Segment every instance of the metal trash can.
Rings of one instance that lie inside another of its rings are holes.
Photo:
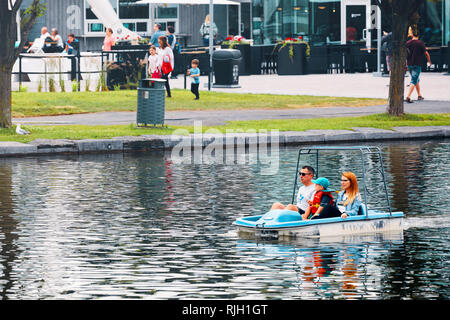
[[[239,65],[242,58],[240,50],[230,49],[219,49],[214,51],[212,56],[215,81],[214,86],[224,86],[228,87],[233,86],[238,86],[239,82]]]
[[[144,79],[139,81],[139,86],[137,90],[138,95],[137,104],[137,115],[136,122],[138,126],[152,124],[156,127],[156,124],[164,125],[165,111],[165,79]]]

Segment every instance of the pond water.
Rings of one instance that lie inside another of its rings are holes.
[[[449,299],[450,209],[448,194],[450,190],[449,140],[442,141],[381,144],[392,208],[406,213],[405,230],[399,233],[346,238],[298,240],[294,242],[264,241],[239,238],[232,224],[236,217],[264,213],[274,201],[290,202],[291,198],[298,148],[281,149],[278,170],[276,175],[261,175],[261,163],[235,164],[175,164],[170,153],[120,154],[0,159],[0,298],[6,299],[300,299]],[[335,189],[339,186],[340,172],[351,169],[360,175],[357,162],[344,153],[333,152],[321,159],[320,175],[328,177]],[[374,187],[369,196],[371,204],[379,202],[379,187]]]

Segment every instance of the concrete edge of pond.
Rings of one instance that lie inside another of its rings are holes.
[[[262,131],[258,133],[192,134],[188,136],[172,135],[150,135],[115,137],[111,139],[97,139],[75,140],[59,139],[55,140],[39,139],[27,143],[0,141],[0,157],[40,155],[59,154],[71,154],[121,152],[132,152],[156,150],[170,150],[177,146],[181,147],[232,146],[242,146],[277,143],[281,146],[292,145],[313,144],[363,142],[387,141],[394,140],[435,139],[450,138],[450,125],[448,126],[404,127],[395,127],[391,130],[356,127],[351,130],[311,130],[300,132],[270,132]]]

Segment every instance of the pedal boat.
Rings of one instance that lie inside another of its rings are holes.
[[[308,237],[335,236],[376,233],[398,231],[403,230],[403,212],[396,212],[388,213],[377,211],[369,210],[368,215],[349,216],[345,219],[340,217],[308,220],[303,220],[298,212],[287,210],[272,210],[263,215],[258,215],[239,218],[233,223],[237,228],[239,233],[250,234],[256,237],[279,238],[295,238]]]
[[[392,212],[390,205],[382,160],[381,151],[378,147],[357,146],[333,147],[320,146],[318,147],[306,147],[299,150],[294,188],[291,203],[294,203],[297,187],[298,174],[300,166],[300,156],[306,154],[311,154],[316,156],[316,171],[318,176],[319,165],[318,160],[320,151],[340,150],[353,151],[357,151],[361,153],[363,171],[360,184],[360,192],[363,191],[363,201],[359,215],[355,216],[348,216],[345,218],[338,217],[308,220],[302,220],[301,216],[297,211],[283,210],[272,210],[262,215],[257,215],[237,218],[233,224],[237,227],[238,233],[246,237],[251,236],[273,238],[284,238],[288,237],[293,238],[306,237],[339,236],[403,231],[403,212]],[[374,172],[373,168],[367,171],[367,166],[364,162],[366,154],[371,157],[378,156],[378,162],[379,166],[376,171],[381,174],[384,187],[384,199],[379,199],[379,203],[385,201],[387,205],[381,208],[369,208],[367,198],[369,191],[366,184],[367,175],[368,171]]]

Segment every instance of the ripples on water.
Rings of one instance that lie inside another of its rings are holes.
[[[382,147],[393,209],[406,212],[404,233],[329,239],[313,239],[294,242],[265,242],[238,238],[231,224],[237,216],[257,214],[266,211],[273,201],[290,202],[297,152],[296,148],[281,150],[279,174],[272,176],[261,176],[259,165],[174,165],[168,153],[130,155],[126,154],[72,156],[52,158],[0,159],[0,290],[2,299],[110,299],[114,298],[151,299],[195,299],[199,298],[222,299],[418,299],[449,298],[449,204],[449,142],[388,144]],[[326,164],[320,174],[330,178],[334,188],[338,187],[339,173],[358,164],[346,155],[333,153],[322,159]],[[376,203],[379,190],[371,190],[371,204]]]

